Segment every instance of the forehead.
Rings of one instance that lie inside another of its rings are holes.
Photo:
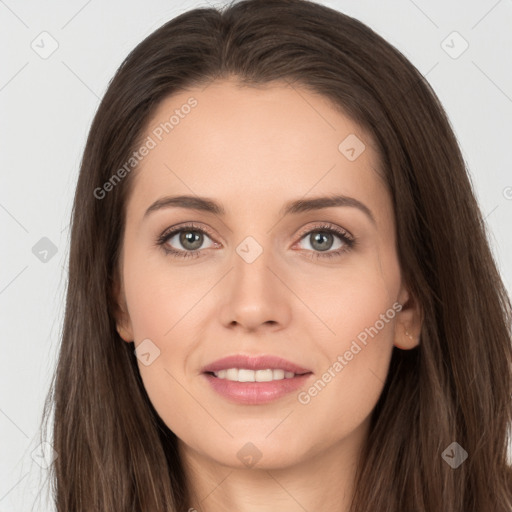
[[[207,87],[181,91],[168,97],[161,102],[148,123],[143,137],[151,148],[141,160],[133,176],[135,180],[131,203],[141,209],[162,195],[183,193],[219,198],[229,215],[244,214],[240,209],[269,208],[275,203],[276,211],[288,200],[310,195],[339,194],[353,196],[380,211],[389,207],[389,198],[385,198],[384,185],[378,174],[380,164],[372,138],[354,122],[342,114],[324,97],[304,89],[284,83],[253,87],[245,86],[231,80],[211,82]]]

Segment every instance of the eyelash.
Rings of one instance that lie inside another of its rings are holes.
[[[346,231],[340,228],[335,227],[330,224],[322,224],[307,231],[300,236],[299,241],[303,239],[308,235],[317,232],[329,233],[338,236],[344,244],[343,247],[334,251],[314,251],[311,255],[311,251],[307,251],[311,259],[339,257],[344,253],[348,252],[356,246],[357,238],[351,235]],[[188,251],[172,249],[166,246],[167,241],[173,237],[177,233],[189,231],[199,232],[207,235],[211,238],[213,238],[212,234],[206,229],[191,223],[174,228],[170,231],[164,231],[157,239],[156,244],[162,247],[166,254],[179,258],[197,258],[203,250],[199,249]]]

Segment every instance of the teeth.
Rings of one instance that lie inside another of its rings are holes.
[[[280,380],[292,378],[296,375],[292,372],[290,372],[280,369],[272,369],[256,370],[231,368],[214,372],[215,376],[221,379],[226,379],[231,381],[246,382],[267,382],[275,380]]]

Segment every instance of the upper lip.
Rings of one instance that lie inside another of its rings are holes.
[[[202,368],[202,373],[211,372],[217,372],[224,369],[237,368],[256,370],[273,369],[281,369],[298,374],[311,373],[311,370],[299,366],[285,359],[271,355],[264,355],[252,356],[240,354],[235,354],[215,361]]]

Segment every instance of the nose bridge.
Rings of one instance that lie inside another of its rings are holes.
[[[255,329],[262,324],[269,323],[282,325],[288,322],[290,315],[290,306],[285,287],[276,276],[279,272],[275,267],[276,258],[272,251],[272,245],[269,238],[259,235],[264,243],[260,243],[255,236],[247,236],[236,246],[233,256],[233,269],[224,302],[222,315],[223,321],[229,324],[235,322],[251,329]]]
[[[236,294],[240,294],[243,296],[246,291],[254,297],[258,294],[262,300],[278,293],[275,289],[275,277],[269,269],[275,259],[273,256],[270,241],[268,237],[263,238],[260,234],[257,239],[250,235],[246,237],[236,246],[233,260],[234,268],[233,280]]]

